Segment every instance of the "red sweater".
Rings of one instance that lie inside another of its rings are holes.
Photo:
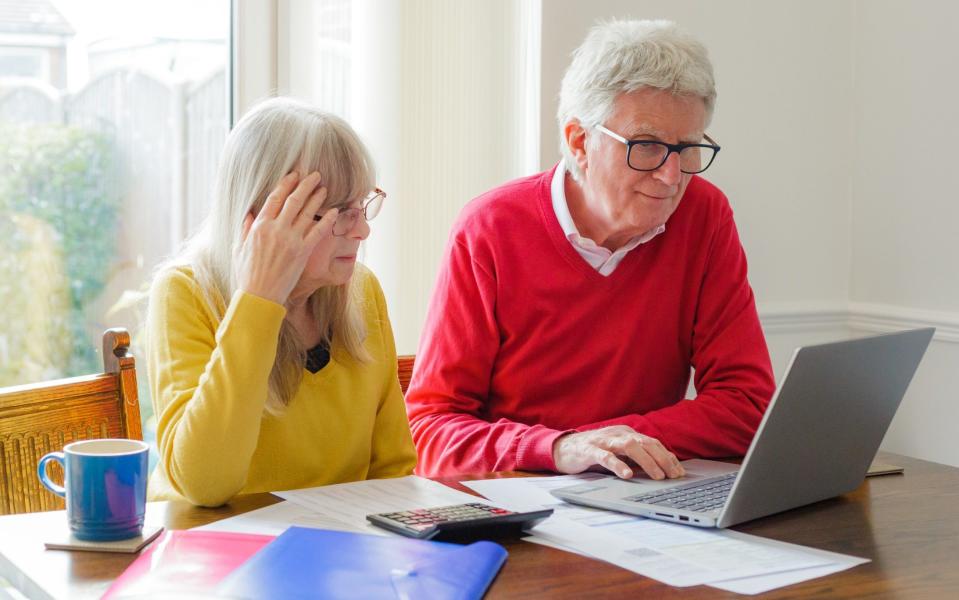
[[[586,264],[564,236],[551,205],[550,185],[552,170],[505,184],[469,202],[454,225],[431,301],[406,401],[413,435],[419,456],[417,472],[428,477],[501,470],[555,470],[551,444],[564,432],[622,424],[658,439],[680,458],[738,456],[745,453],[775,388],[770,361],[747,276],[747,264],[727,198],[709,182],[694,176],[664,233],[631,251],[607,278]],[[696,399],[684,400],[692,366],[695,370]]]

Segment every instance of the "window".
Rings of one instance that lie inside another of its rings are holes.
[[[0,49],[0,72],[8,76],[17,76],[26,78],[43,79],[49,78],[49,68],[46,54],[42,50],[26,48],[7,48]]]
[[[215,168],[228,128],[230,0],[0,0],[18,9],[0,10],[0,135],[0,301],[4,317],[0,323],[0,387],[102,371],[99,344],[104,328],[119,326],[130,328],[137,346],[138,323],[145,306],[141,299],[155,265],[193,231],[206,213]],[[134,349],[139,360],[141,407],[146,421],[151,413],[143,353]]]

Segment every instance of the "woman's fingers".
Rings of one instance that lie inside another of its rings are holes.
[[[338,212],[335,208],[328,210],[318,222],[313,219],[328,197],[325,187],[319,187],[320,175],[314,172],[300,180],[295,172],[283,178],[267,199],[262,210],[254,219],[252,214],[245,215],[242,226],[242,241],[237,248],[238,282],[241,289],[279,303],[284,303],[301,275],[310,254],[321,239],[330,235]]]
[[[315,221],[319,221],[322,217],[318,214],[321,209],[327,197],[327,188],[324,186],[320,186],[314,192],[306,203],[300,214],[293,225],[303,230],[308,230]]]
[[[252,211],[245,216],[242,226],[241,238],[241,242],[245,242],[248,236],[253,224],[254,220],[254,216]]]
[[[319,183],[321,178],[319,172],[312,172],[300,181],[294,190],[288,195],[276,219],[287,224],[292,225],[303,210],[305,205]]]
[[[325,212],[319,220],[314,222],[314,224],[307,234],[305,240],[308,246],[311,246],[323,238],[331,235],[334,224],[339,214],[339,210],[335,208],[331,208]]]
[[[268,218],[275,219],[279,214],[284,205],[287,198],[296,185],[299,179],[299,173],[293,170],[282,178],[268,196],[260,213],[261,218]]]

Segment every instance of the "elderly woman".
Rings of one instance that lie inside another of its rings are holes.
[[[185,498],[196,505],[217,506],[239,494],[405,475],[413,471],[415,456],[396,370],[395,346],[382,291],[374,275],[356,262],[358,250],[386,195],[375,187],[372,160],[354,131],[341,119],[290,99],[271,99],[250,110],[228,137],[217,176],[212,211],[201,231],[178,257],[160,268],[151,288],[147,333],[147,358],[161,460],[149,484],[150,499]]]

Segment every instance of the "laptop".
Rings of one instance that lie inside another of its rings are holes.
[[[682,461],[687,475],[680,479],[658,481],[639,475],[628,481],[611,476],[551,491],[557,497],[567,502],[696,526],[723,528],[844,494],[859,487],[936,329],[925,328],[846,341],[801,347],[795,351],[782,380],[765,413],[741,466],[706,460]]]

